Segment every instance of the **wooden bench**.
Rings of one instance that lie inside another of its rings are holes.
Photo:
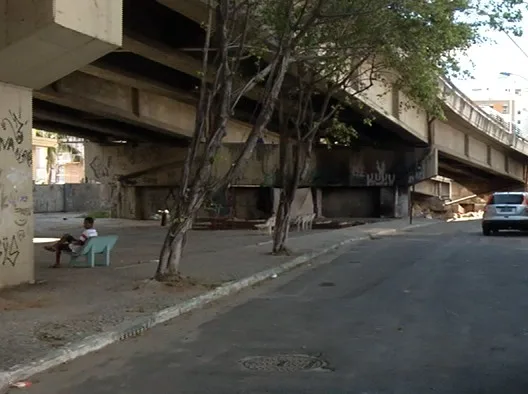
[[[109,266],[110,264],[110,253],[119,238],[115,235],[109,235],[107,236],[98,236],[89,238],[85,245],[83,245],[80,251],[76,253],[70,253],[70,265],[80,266],[77,264],[81,259],[85,259],[88,267],[95,267],[96,265]],[[104,264],[97,264],[95,255],[102,254],[104,255]]]

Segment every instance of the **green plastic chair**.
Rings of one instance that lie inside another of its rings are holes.
[[[118,236],[114,235],[108,235],[106,236],[98,236],[89,238],[86,243],[78,253],[70,253],[70,265],[83,266],[85,265],[76,264],[82,260],[85,260],[87,264],[86,267],[105,266],[110,266],[110,253],[118,240]],[[98,264],[95,256],[100,254],[104,255],[104,264]]]

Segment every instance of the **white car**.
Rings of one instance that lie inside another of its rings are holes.
[[[500,230],[528,230],[528,193],[524,192],[498,192],[492,194],[489,199],[485,208],[482,223],[482,231],[485,236],[496,233]]]

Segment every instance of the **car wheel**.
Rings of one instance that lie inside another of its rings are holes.
[[[483,235],[486,236],[487,236],[491,235],[491,231],[490,228],[486,227],[483,227],[482,230]]]

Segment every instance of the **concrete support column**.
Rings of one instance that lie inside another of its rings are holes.
[[[396,186],[392,187],[386,187],[380,188],[380,217],[388,217],[401,218],[408,217],[409,213],[409,191],[407,186]]]
[[[322,189],[318,188],[315,189],[314,208],[316,216],[317,217],[322,217],[323,215],[323,198]]]
[[[32,147],[31,143],[32,125],[32,93],[30,89],[2,83],[0,81],[0,287],[34,282],[34,260],[33,237],[34,228],[32,186]]]
[[[63,77],[106,54],[122,45],[122,22],[123,4],[121,0],[0,0],[0,81],[33,88],[39,89]]]
[[[409,211],[409,200],[410,192],[408,186],[400,186],[395,188],[394,201],[395,210],[394,217],[397,218],[402,218],[409,217],[410,212]]]
[[[395,217],[395,203],[396,187],[380,187],[380,217]]]
[[[0,0],[0,288],[34,281],[33,241],[32,160],[32,89],[41,89],[117,48],[122,45],[122,0]]]

